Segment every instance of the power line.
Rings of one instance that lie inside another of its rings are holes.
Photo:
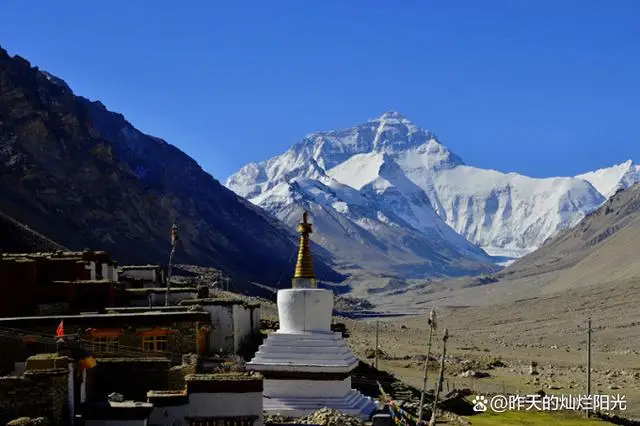
[[[45,333],[35,331],[18,329],[4,327],[0,327],[0,335],[4,335],[6,337],[22,338],[27,336],[34,337],[37,343],[50,344],[55,345],[56,341],[55,336]],[[118,350],[108,353],[127,355],[134,355],[138,356],[144,353],[148,357],[168,355],[178,357],[182,357],[182,352],[172,351],[146,351],[141,348],[118,344]],[[67,346],[86,350],[87,346],[92,347],[96,344],[93,340],[78,338],[75,342],[71,340],[66,342]]]

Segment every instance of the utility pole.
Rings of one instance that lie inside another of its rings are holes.
[[[589,316],[588,321],[588,327],[587,350],[587,396],[591,398],[591,336],[592,332],[591,323],[591,319]],[[590,418],[590,410],[588,407],[586,411],[586,416]]]
[[[424,364],[423,386],[422,388],[419,408],[418,419],[419,422],[422,422],[423,418],[423,409],[426,389],[427,385],[428,365],[430,355],[431,347],[432,336],[433,332],[436,327],[436,315],[434,310],[432,308],[430,315],[428,319],[429,331],[426,356]]]
[[[173,258],[178,240],[179,241],[177,219],[172,226],[171,235],[171,249],[169,257],[168,271],[167,275],[166,292],[165,302],[165,306],[169,306],[169,301],[170,287],[172,272],[172,266]]]
[[[432,416],[430,421],[429,426],[436,426],[437,406],[438,398],[442,387],[444,372],[445,364],[446,348],[446,344],[449,337],[447,328],[445,330],[443,340],[443,349],[439,379],[437,383],[436,392],[434,398],[433,406],[432,411]]]
[[[375,368],[377,371],[378,367],[378,362],[379,342],[379,320],[376,320],[376,326],[375,345]]]

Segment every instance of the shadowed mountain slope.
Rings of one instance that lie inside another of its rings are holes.
[[[0,48],[0,211],[59,244],[72,249],[91,248],[108,250],[118,261],[166,263],[168,257],[170,229],[175,218],[179,220],[181,241],[176,256],[176,262],[205,265],[221,269],[238,278],[272,284],[293,271],[292,255],[296,250],[296,235],[270,215],[234,194],[201,168],[196,162],[178,149],[162,140],[139,132],[119,114],[108,111],[102,104],[77,97],[63,81],[35,67],[19,56],[12,57]],[[316,270],[320,278],[338,282],[343,277],[332,269],[328,252],[316,249]],[[0,246],[10,244],[1,236]]]

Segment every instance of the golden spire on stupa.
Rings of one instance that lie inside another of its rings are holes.
[[[312,226],[308,221],[308,212],[304,210],[303,217],[303,221],[297,225],[297,231],[301,234],[297,262],[292,284],[294,288],[314,288],[317,286],[317,282],[313,266],[310,244],[310,239],[309,234],[313,233]]]

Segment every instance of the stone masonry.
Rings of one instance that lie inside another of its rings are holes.
[[[68,366],[70,359],[52,354],[44,354],[28,358],[27,369],[22,377],[0,377],[0,423],[5,424],[13,419],[29,416],[34,417],[47,417],[51,426],[60,426],[68,424],[68,377],[69,373]]]

